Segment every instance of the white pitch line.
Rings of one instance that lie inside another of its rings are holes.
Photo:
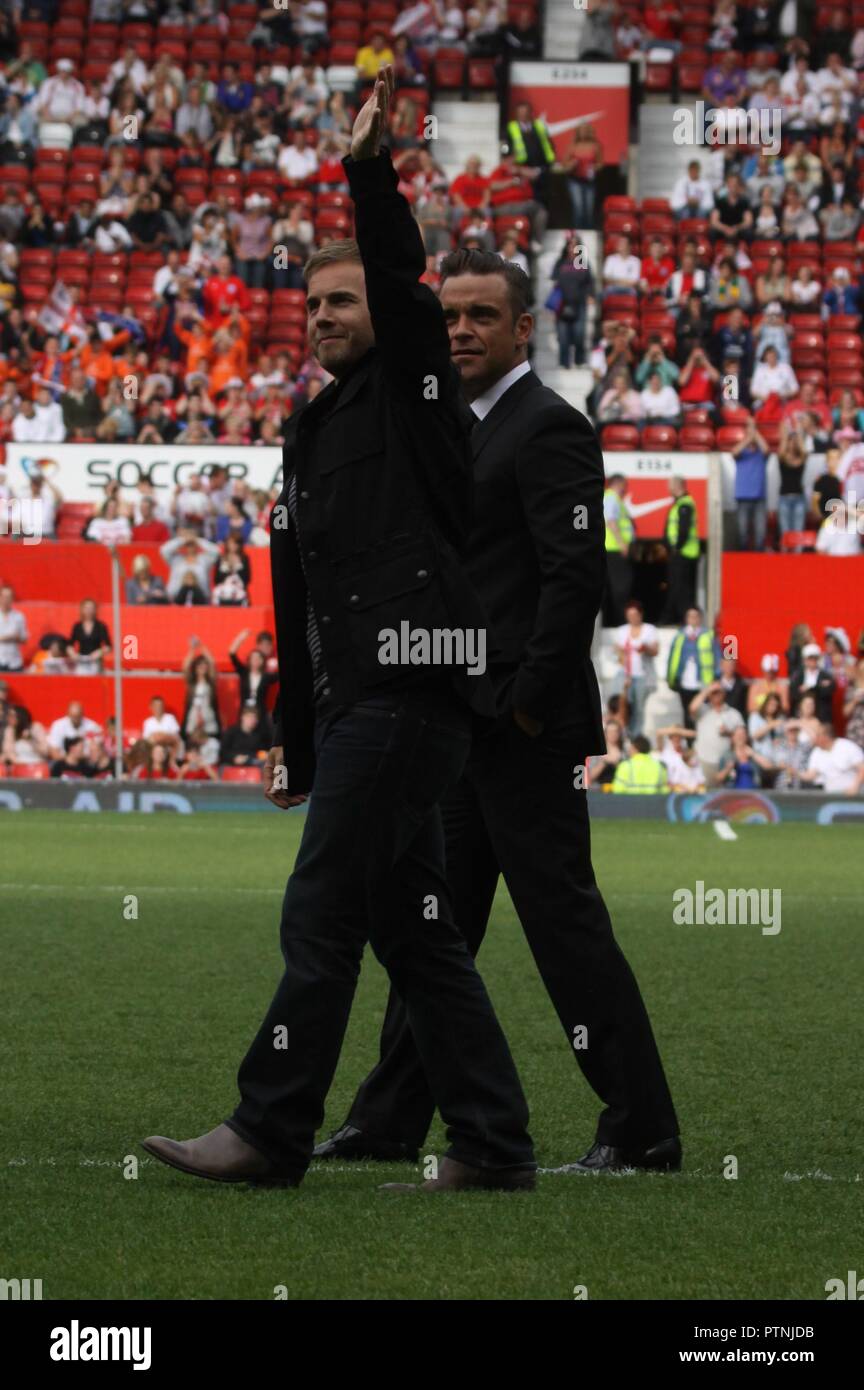
[[[712,820],[712,822],[715,832],[719,838],[725,841],[735,841],[739,838],[736,833],[725,819]]]

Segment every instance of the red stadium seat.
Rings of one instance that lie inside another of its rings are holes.
[[[780,547],[782,551],[814,550],[818,536],[818,532],[811,530],[804,530],[800,531],[790,531],[783,534],[780,539]]]
[[[728,450],[737,445],[743,439],[745,431],[743,425],[723,425],[717,431],[716,439],[717,449]],[[765,433],[760,425],[760,432]]]
[[[221,766],[219,770],[220,780],[228,782],[249,782],[262,783],[262,772],[260,766]]]
[[[433,65],[434,82],[438,89],[461,89],[463,85],[465,76],[465,55],[457,50],[438,48]]]
[[[495,91],[497,87],[496,69],[494,60],[490,59],[472,58],[468,57],[468,86],[471,91]]]
[[[675,427],[668,425],[655,425],[643,426],[641,434],[641,448],[646,449],[666,449],[673,450],[677,448],[678,438],[678,431]]]
[[[615,451],[629,451],[638,449],[640,440],[639,430],[635,425],[623,424],[610,424],[602,427],[601,438],[601,446],[604,450]]]
[[[672,92],[672,77],[673,69],[671,63],[657,63],[647,62],[644,85],[646,92],[665,93]]]
[[[712,426],[684,424],[679,432],[679,448],[683,451],[704,451],[713,449],[715,445],[715,435]],[[719,430],[716,444],[721,447],[719,443]]]
[[[19,763],[11,765],[11,773],[14,778],[47,779],[51,777],[50,764],[43,762],[36,763]]]

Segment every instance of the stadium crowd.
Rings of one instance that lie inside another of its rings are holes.
[[[565,245],[552,276],[559,291],[556,311],[562,366],[588,362],[593,378],[590,408],[607,451],[642,447],[729,450],[735,458],[739,548],[761,550],[768,544],[767,501],[771,476],[779,489],[776,545],[786,550],[813,548],[835,555],[859,554],[864,435],[864,353],[859,326],[864,308],[862,186],[864,179],[864,110],[861,105],[864,29],[854,26],[850,7],[828,7],[811,40],[780,31],[781,6],[726,3],[694,9],[656,0],[637,12],[601,1],[588,7],[598,26],[605,26],[607,57],[650,49],[649,60],[675,55],[680,94],[700,96],[705,104],[706,138],[665,198],[608,197],[603,206],[603,257],[598,267],[572,263],[576,242]],[[587,341],[588,309],[596,303],[600,336],[591,350]]]
[[[864,628],[859,634],[855,651],[843,627],[827,627],[821,647],[806,623],[794,626],[785,655],[786,675],[781,677],[781,659],[778,653],[764,653],[759,678],[744,679],[697,607],[690,608],[672,641],[662,683],[655,666],[660,647],[658,629],[644,621],[642,606],[634,600],[627,606],[625,623],[614,633],[618,670],[611,683],[605,718],[607,753],[588,762],[587,785],[626,794],[711,790],[725,787],[785,791],[815,789],[856,796],[864,786]]]
[[[490,246],[525,265],[545,226],[542,183],[549,145],[534,130],[530,109],[514,111],[510,126],[514,151],[486,174],[473,156],[457,179],[448,179],[423,137],[431,82],[447,80],[446,63],[487,62],[481,73],[495,87],[497,54],[537,51],[536,8],[478,0],[467,7],[431,2],[405,6],[298,0],[286,6],[143,0],[46,0],[10,8],[0,46],[0,162],[5,182],[0,204],[0,441],[281,444],[283,422],[329,379],[307,354],[302,266],[312,251],[351,231],[351,208],[342,162],[358,105],[382,62],[393,62],[399,83],[388,135],[404,193],[413,205],[428,253],[428,280],[434,285],[441,256],[459,244]]]

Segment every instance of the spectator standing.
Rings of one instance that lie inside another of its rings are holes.
[[[815,715],[821,723],[831,723],[835,681],[834,676],[822,666],[822,650],[816,642],[805,644],[802,651],[803,667],[790,680],[789,690],[792,707],[798,714],[802,697],[809,693],[815,700]]]
[[[714,681],[693,698],[689,705],[688,714],[695,723],[696,734],[695,751],[705,779],[706,786],[710,788],[718,784],[720,770],[724,760],[731,753],[733,732],[737,729],[745,729],[743,717],[726,703],[725,693],[719,681]]]
[[[95,601],[91,599],[84,599],[81,603],[79,620],[74,624],[67,649],[68,656],[75,661],[77,674],[97,674],[102,671],[105,658],[111,653],[110,635],[106,625],[97,616],[98,611]]]
[[[670,689],[678,693],[682,701],[685,723],[688,728],[694,728],[690,707],[695,697],[717,682],[720,669],[720,648],[714,633],[704,626],[704,617],[701,609],[694,605],[685,614],[684,625],[673,638],[667,665],[667,683]]]
[[[623,616],[625,603],[631,593],[632,567],[629,550],[636,532],[626,499],[627,481],[623,474],[613,474],[608,478],[604,497],[605,545],[607,565],[607,583],[603,606],[603,621],[605,626],[619,626]]]
[[[698,515],[695,501],[689,492],[686,480],[676,475],[669,479],[669,490],[673,500],[667,515],[664,534],[664,541],[668,555],[667,568],[668,590],[664,618],[666,622],[680,624],[688,610],[693,607],[695,601],[698,566],[701,549],[698,528]]]
[[[764,548],[767,518],[766,497],[766,483],[769,446],[752,419],[747,421],[742,439],[731,450],[735,463],[735,496],[738,525],[739,549],[744,550],[753,549],[761,552]]]
[[[632,737],[643,732],[643,724],[645,701],[657,684],[654,661],[659,652],[659,637],[656,629],[652,624],[644,622],[644,607],[636,600],[629,600],[625,613],[625,623],[615,633],[615,648],[621,670],[612,685],[613,692],[624,696],[628,712],[628,733]]]
[[[200,643],[199,639],[191,637],[189,650],[184,658],[183,670],[186,686],[186,700],[182,722],[182,731],[187,741],[195,736],[201,740],[203,762],[212,763],[218,762],[220,726],[218,710],[215,661],[212,656]]]

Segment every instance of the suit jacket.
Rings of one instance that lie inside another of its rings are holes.
[[[489,658],[500,708],[517,707],[547,722],[566,704],[584,722],[590,753],[605,751],[600,693],[590,654],[595,622],[606,579],[605,524],[603,512],[604,468],[599,444],[591,423],[530,371],[513,383],[474,430],[475,522],[466,554],[466,568],[490,620]]]
[[[472,495],[470,428],[474,417],[462,399],[441,306],[432,289],[418,282],[426,267],[420,230],[403,196],[386,146],[375,159],[342,161],[350,185],[375,344],[347,375],[332,383],[288,421],[283,454],[284,485],[271,521],[271,563],[281,691],[275,741],[283,744],[290,793],[309,792],[314,774],[312,669],[307,644],[307,591],[316,617],[328,680],[324,695],[335,706],[424,674],[416,665],[382,665],[379,656],[383,628],[483,630],[486,618],[458,557],[470,530]],[[495,698],[489,677],[451,667],[454,690],[482,720],[495,717]],[[296,474],[297,528],[288,514],[287,492],[291,474]],[[430,678],[440,677],[440,668],[429,668]]]

